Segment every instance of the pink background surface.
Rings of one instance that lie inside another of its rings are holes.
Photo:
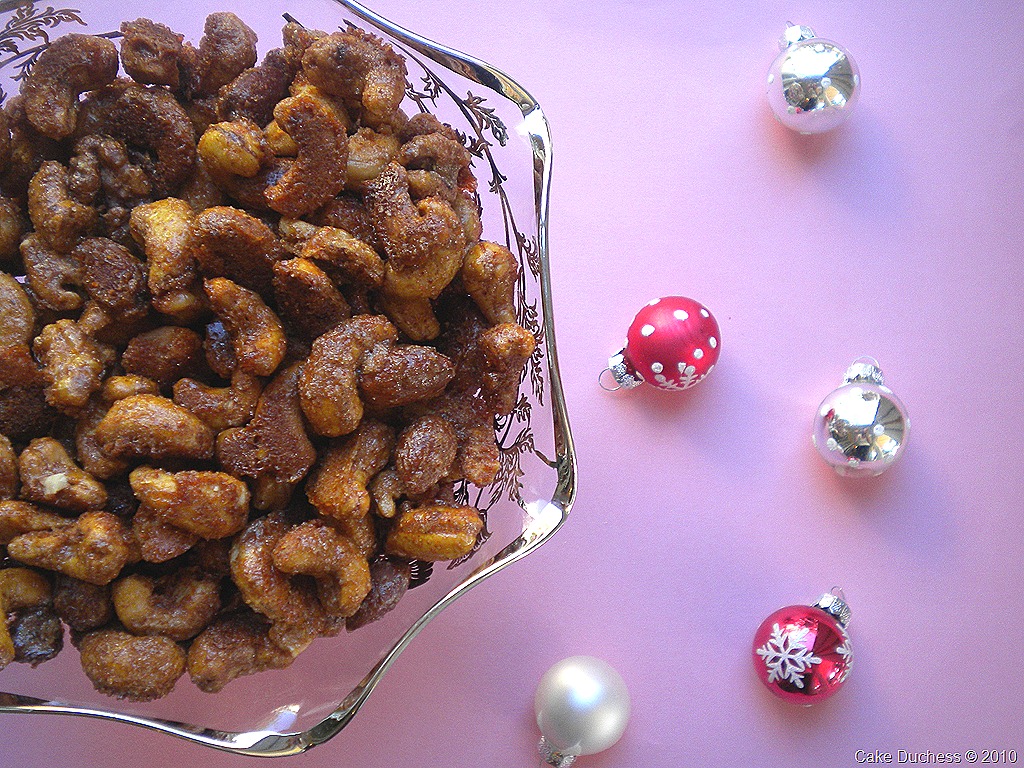
[[[552,125],[555,149],[551,250],[559,349],[580,464],[580,496],[568,523],[543,550],[476,589],[434,621],[400,658],[351,725],[336,739],[287,763],[298,766],[535,766],[532,695],[543,670],[566,655],[600,655],[619,669],[633,693],[634,716],[622,742],[604,754],[581,759],[579,766],[855,765],[856,750],[950,751],[1024,748],[1022,513],[1024,254],[1024,109],[1024,12],[1016,2],[960,3],[918,0],[901,3],[610,1],[533,0],[448,3],[381,0],[374,9],[403,25],[489,61],[513,75],[539,99]],[[796,708],[773,699],[757,682],[749,660],[751,635],[766,614],[788,603],[809,602],[838,583],[851,602],[855,669],[843,692],[818,708]],[[651,297],[686,294],[710,306],[722,326],[723,352],[715,374],[690,393],[603,393],[595,380],[638,308]],[[878,480],[842,480],[820,463],[808,440],[812,412],[855,357],[875,355],[913,417],[913,438],[902,462]],[[786,20],[804,23],[847,46],[860,63],[864,87],[856,115],[828,137],[799,137],[774,124],[760,85]],[[238,766],[245,760],[135,729],[76,719],[18,716],[0,720],[2,765]]]

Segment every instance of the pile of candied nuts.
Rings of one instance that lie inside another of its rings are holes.
[[[214,13],[197,48],[164,25],[142,18],[122,24],[120,41],[73,33],[52,41],[0,113],[0,352],[0,615],[0,669],[15,660],[36,665],[60,652],[66,623],[91,683],[106,694],[142,701],[165,696],[186,671],[199,689],[214,693],[239,676],[288,666],[315,638],[362,626],[391,610],[409,586],[411,561],[451,560],[471,553],[483,526],[478,510],[455,501],[455,483],[489,484],[499,468],[493,420],[510,412],[536,339],[516,322],[513,300],[519,265],[508,249],[481,240],[480,208],[469,153],[453,130],[429,115],[402,112],[407,75],[404,60],[378,38],[353,27],[330,34],[287,23],[282,44],[257,64],[256,34],[232,13]]]

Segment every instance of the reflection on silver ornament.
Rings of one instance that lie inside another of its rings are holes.
[[[902,454],[909,435],[910,423],[903,402],[884,383],[882,372],[873,358],[859,358],[846,372],[844,383],[825,398],[815,414],[812,436],[812,441],[820,454],[839,474],[850,476],[872,476],[880,474],[891,466]]]
[[[860,77],[857,65],[846,49],[831,41],[816,37],[814,31],[805,26],[790,24],[779,42],[781,51],[771,66],[767,78],[767,97],[772,110],[779,121],[787,127],[804,134],[820,133],[833,129],[847,119],[857,100],[860,89]]]

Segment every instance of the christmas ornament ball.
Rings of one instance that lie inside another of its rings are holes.
[[[835,128],[849,117],[858,99],[860,88],[860,76],[858,66],[847,50],[837,43],[817,37],[809,27],[790,24],[780,41],[780,52],[770,67],[766,82],[768,102],[776,118],[786,127],[803,134],[821,133]]]
[[[556,663],[542,677],[537,686],[535,697],[535,711],[538,725],[542,734],[540,749],[549,764],[565,768],[573,762],[575,756],[594,754],[609,748],[620,739],[628,722],[631,706],[629,693],[623,680],[617,671],[605,661],[591,656],[574,656]]]
[[[717,321],[705,305],[690,298],[678,296],[666,296],[651,301],[637,313],[628,330],[626,347],[609,361],[609,369],[620,387],[631,388],[645,382],[663,390],[678,391],[689,389],[702,381],[714,368],[720,355],[721,335]]]
[[[821,456],[838,474],[846,476],[876,476],[888,469],[902,456],[909,436],[910,422],[904,403],[884,384],[882,372],[873,358],[860,358],[847,370],[843,384],[828,395],[816,411],[812,431],[812,441]]]
[[[776,696],[790,703],[808,705],[824,701],[839,691],[849,675],[853,660],[849,636],[844,626],[849,617],[849,609],[844,601],[828,593],[814,605],[791,605],[775,611],[762,622],[754,636],[752,655],[755,668],[762,682]]]

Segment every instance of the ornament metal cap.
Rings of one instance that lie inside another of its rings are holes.
[[[786,50],[789,47],[797,43],[817,37],[813,29],[804,25],[797,25],[787,21],[787,27],[785,31],[778,41],[780,51]]]
[[[849,605],[845,600],[845,596],[841,588],[835,587],[830,592],[822,595],[813,605],[831,615],[843,626],[848,625],[852,612]]]
[[[578,755],[564,754],[555,749],[548,743],[547,739],[542,736],[537,745],[538,751],[544,762],[556,768],[569,768],[575,761]]]
[[[851,364],[845,373],[844,378],[844,385],[855,382],[870,383],[879,386],[884,386],[884,378],[878,362],[875,358],[868,356],[864,356],[859,358]]]
[[[625,348],[618,353],[609,358],[608,368],[603,371],[599,377],[599,385],[607,391],[628,390],[636,388],[643,384],[644,380],[634,368],[627,363],[624,354]],[[604,379],[606,373],[610,373],[616,384],[614,387],[606,385]]]

